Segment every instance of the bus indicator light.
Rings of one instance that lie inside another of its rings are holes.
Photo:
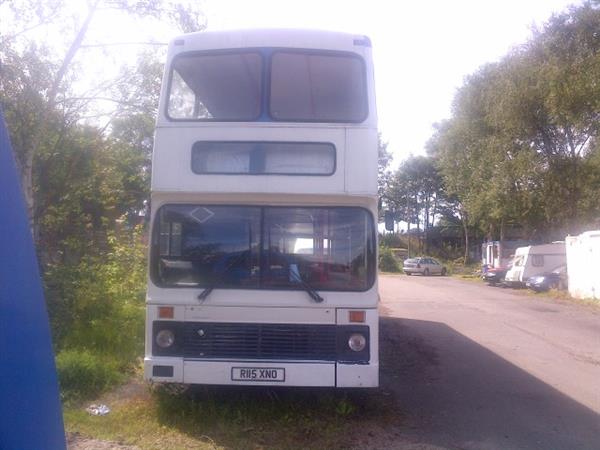
[[[158,317],[162,319],[173,319],[174,317],[174,308],[172,307],[158,307]]]
[[[365,311],[349,311],[349,322],[352,323],[364,323],[366,319],[366,315]]]

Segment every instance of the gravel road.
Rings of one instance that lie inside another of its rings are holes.
[[[381,340],[382,388],[392,391],[404,415],[402,435],[420,443],[455,449],[600,449],[600,308],[536,297],[524,292],[486,286],[478,282],[446,277],[380,276],[382,323]]]

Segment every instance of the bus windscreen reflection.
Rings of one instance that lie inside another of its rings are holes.
[[[361,291],[369,288],[373,283],[375,270],[374,229],[372,219],[366,209],[350,207],[312,208],[165,205],[157,213],[158,222],[153,238],[153,278],[158,285],[169,287],[216,287],[227,288],[304,289],[303,284],[319,290]]]

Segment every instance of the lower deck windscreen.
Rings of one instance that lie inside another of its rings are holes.
[[[155,283],[163,287],[202,287],[276,289],[302,289],[303,282],[318,290],[363,291],[373,285],[375,266],[375,241],[373,220],[370,213],[362,208],[350,207],[317,208],[195,205],[165,205],[157,212],[153,235],[152,276]]]

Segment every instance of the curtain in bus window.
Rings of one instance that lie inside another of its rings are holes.
[[[173,60],[170,83],[167,113],[171,119],[190,120],[255,120],[261,113],[262,58],[260,54],[251,52],[230,53],[220,54],[185,54],[178,56]]]
[[[310,52],[288,52],[278,51],[273,54],[271,62],[270,112],[274,120],[336,122],[361,122],[367,117],[367,99],[364,63],[360,57],[347,55]]]
[[[223,174],[238,174],[329,175],[335,171],[335,146],[329,143],[295,142],[223,142],[197,141],[192,148],[192,170],[198,174],[218,173]]]

